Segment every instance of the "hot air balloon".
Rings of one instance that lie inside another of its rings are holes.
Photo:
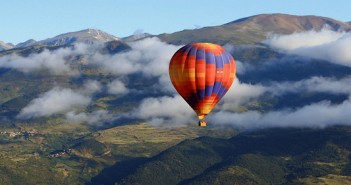
[[[180,48],[173,56],[170,61],[169,68],[169,73],[172,84],[178,92],[196,113],[199,119],[199,126],[206,126],[205,118],[211,111],[225,94],[231,86],[235,78],[236,68],[234,58],[222,47],[218,45],[210,43],[192,43]]]

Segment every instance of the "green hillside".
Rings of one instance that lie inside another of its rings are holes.
[[[203,137],[192,140],[187,140],[149,159],[134,168],[131,173],[117,180],[117,184],[232,184],[313,184],[313,182],[325,182],[336,181],[345,183],[350,182],[350,178],[345,178],[349,173],[349,168],[350,164],[349,157],[351,150],[349,144],[351,141],[350,127],[335,127],[323,130],[303,129],[273,129],[248,133],[243,133],[228,140]]]

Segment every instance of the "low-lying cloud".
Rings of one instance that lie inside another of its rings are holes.
[[[175,93],[174,89],[171,84],[168,74],[168,67],[169,61],[175,51],[182,47],[165,43],[156,38],[147,38],[142,40],[129,43],[132,49],[127,51],[111,55],[99,52],[102,46],[98,45],[77,44],[71,47],[57,49],[53,51],[45,50],[43,52],[24,57],[14,54],[0,57],[0,67],[5,68],[12,68],[27,73],[45,70],[49,71],[52,75],[68,75],[73,76],[81,74],[72,64],[78,62],[84,65],[93,65],[99,70],[106,71],[115,75],[116,79],[108,83],[102,83],[96,80],[87,80],[73,90],[69,88],[55,87],[34,99],[26,106],[21,110],[17,117],[23,119],[27,119],[39,117],[47,117],[58,114],[65,115],[68,121],[93,123],[111,119],[114,117],[106,110],[98,110],[91,112],[85,112],[86,107],[92,103],[93,95],[100,92],[105,91],[109,94],[114,95],[124,95],[130,92],[123,80],[124,78],[128,79],[128,75],[137,74],[142,74],[143,78],[159,78],[155,87],[159,87],[160,92]],[[143,101],[138,109],[134,111],[133,115],[144,120],[153,116],[147,116],[146,109],[157,112],[155,106],[165,110],[167,106],[174,105],[174,101],[170,104],[172,98],[161,98],[159,104],[151,97],[146,97]],[[159,116],[155,113],[156,118],[151,120],[169,120],[173,118],[163,114]],[[151,103],[155,108],[148,109],[146,104]],[[188,106],[185,102],[180,101],[183,105]],[[136,89],[140,94],[143,90]]]
[[[138,118],[146,120],[150,123],[154,125],[164,125],[162,124],[171,125],[179,125],[188,123],[194,121],[195,115],[193,111],[188,104],[184,101],[182,97],[178,95],[172,96],[166,96],[155,98],[147,98],[142,101],[139,107],[135,110],[131,116],[134,116]]]
[[[74,56],[87,54],[93,48],[90,48],[95,46],[83,44],[77,44],[72,47],[62,48],[55,50],[51,51],[46,49],[39,53],[35,53],[25,57],[15,54],[7,55],[0,57],[0,68],[8,68],[15,69],[22,72],[26,73],[35,72],[43,70],[47,70],[50,73],[54,75],[67,75],[74,76],[79,74],[79,70],[72,68],[71,63],[75,60]]]
[[[160,126],[196,124],[197,120],[195,113],[181,96],[177,95],[169,79],[168,70],[169,61],[172,56],[181,46],[170,45],[161,41],[157,38],[148,38],[130,43],[131,50],[112,55],[99,53],[91,50],[100,46],[77,45],[70,48],[64,48],[53,51],[45,50],[41,53],[23,57],[16,55],[11,55],[0,57],[0,67],[12,68],[27,73],[40,70],[46,70],[55,75],[60,75],[64,74],[73,76],[79,74],[78,70],[72,67],[73,56],[81,55],[85,64],[95,65],[98,70],[106,71],[114,75],[114,80],[110,82],[94,80],[86,80],[81,86],[74,89],[55,87],[34,99],[20,111],[18,118],[25,119],[39,117],[46,117],[58,114],[65,116],[68,122],[83,122],[94,124],[109,121],[114,121],[123,116],[134,119],[144,120],[154,125]],[[273,127],[324,127],[338,124],[351,125],[348,111],[351,107],[350,97],[339,104],[333,104],[328,101],[315,102],[311,104],[295,108],[265,112],[251,111],[237,113],[238,108],[248,102],[257,100],[267,93],[277,97],[283,96],[287,93],[304,93],[308,92],[319,93],[341,94],[351,96],[351,76],[340,79],[316,76],[298,81],[256,83],[256,84],[243,83],[236,79],[233,85],[220,102],[217,109],[208,116],[208,123],[230,125],[238,128],[247,129]],[[349,51],[351,46],[351,37],[349,33],[331,31],[326,28],[321,31],[312,31],[304,33],[297,33],[290,35],[275,35],[264,42],[270,46],[291,54],[320,59],[324,59],[347,66],[351,66],[351,56]],[[129,89],[124,79],[128,79],[128,75],[139,74],[144,78],[154,78],[158,79],[153,86],[159,91],[157,97],[146,96],[134,110],[118,115],[113,114],[107,110],[97,110],[88,112],[86,108],[93,103],[94,94],[101,92],[111,95],[124,95],[134,92],[142,93],[143,89]],[[237,61],[238,73],[243,75],[248,69],[255,70],[252,66],[247,66],[245,62]]]
[[[94,94],[102,91],[103,87],[99,81],[93,80],[87,80],[83,82],[82,87],[74,90],[69,88],[55,87],[48,91],[40,95],[36,98],[31,101],[28,105],[23,108],[17,116],[17,118],[23,119],[27,119],[39,117],[47,117],[58,114],[65,114],[68,120],[72,119],[76,121],[80,118],[84,117],[87,119],[79,119],[91,123],[95,121],[99,115],[103,115],[104,112],[94,111],[96,112],[88,113],[79,112],[79,110],[83,110],[92,103],[93,96]]]
[[[341,79],[321,77],[313,77],[299,81],[295,82],[273,82],[269,84],[269,86],[265,87],[266,91],[279,96],[280,95],[287,93],[310,92],[318,92],[334,94],[344,94],[348,95],[349,93],[351,96],[351,88],[349,84],[351,83],[351,76],[347,76],[347,77]]]
[[[276,96],[283,96],[288,93],[327,93],[339,95],[341,94],[350,95],[351,93],[349,86],[351,82],[351,78],[347,77],[340,79],[321,77],[316,76],[298,81],[276,82],[271,82],[263,84],[257,84],[241,83],[239,79],[235,80],[232,87],[223,98],[218,107],[221,112],[213,112],[208,116],[208,120],[214,124],[227,124],[235,127],[248,129],[253,128],[276,127],[287,127],[291,126],[302,127],[324,127],[329,125],[342,124],[348,124],[347,119],[343,121],[336,117],[347,118],[347,113],[343,110],[348,107],[350,101],[347,100],[341,104],[334,105],[327,101],[317,102],[290,110],[272,111],[264,113],[256,111],[251,111],[239,113],[234,112],[247,102],[259,100],[259,98],[266,94],[270,94]],[[196,115],[189,105],[179,96],[164,96],[162,97],[146,97],[135,111],[130,116],[146,120],[155,125],[172,124],[186,124],[190,122],[196,122]],[[342,43],[349,34],[342,32],[334,32],[326,29],[319,32],[315,31],[308,32],[297,38],[303,40],[317,34],[315,40],[308,44],[304,45],[300,43],[293,43],[294,48],[284,48],[285,50],[303,47],[318,48],[321,44],[324,47],[333,47],[328,45],[335,42]],[[164,71],[160,78],[159,84],[166,84],[160,87],[160,90],[166,92],[175,92],[173,87],[169,85],[168,69],[163,69]],[[239,70],[238,73],[243,74],[248,67],[252,68],[243,62],[237,61]],[[321,115],[316,119],[312,119],[315,115]],[[319,41],[318,37],[328,37],[320,40]],[[275,39],[281,42],[280,37]],[[328,59],[336,59],[334,56]],[[294,120],[300,122],[295,124]],[[330,109],[330,114],[327,113]],[[344,54],[341,56],[348,56]]]
[[[210,124],[230,125],[237,128],[246,129],[252,129],[272,127],[316,127],[321,128],[333,125],[351,125],[351,120],[349,117],[349,111],[351,107],[351,102],[350,98],[339,104],[333,104],[329,101],[316,102],[308,105],[291,109],[286,109],[279,111],[271,111],[263,113],[258,111],[236,112],[243,105],[248,102],[258,100],[263,94],[270,94],[278,97],[283,96],[288,93],[326,93],[338,95],[342,94],[351,96],[351,89],[349,85],[351,82],[351,76],[337,80],[333,78],[319,77],[314,77],[300,81],[290,82],[272,82],[266,85],[241,83],[237,78],[231,88],[223,98],[218,105],[220,112],[215,111],[208,115],[208,120]],[[185,101],[183,98],[178,96],[167,96],[155,98],[145,98],[132,116],[147,120],[155,125],[170,124],[186,124],[190,122],[196,123],[196,114]]]
[[[325,93],[337,95],[343,94],[344,95],[351,95],[351,87],[347,84],[351,84],[351,75],[341,79],[322,77],[313,77],[299,81],[275,82],[271,82],[265,85],[259,84],[253,84],[241,83],[239,79],[235,80],[232,86],[222,100],[221,110],[235,110],[247,102],[249,102],[252,100],[256,100],[263,95],[267,93],[276,96],[282,96],[288,93]]]
[[[87,106],[91,102],[91,98],[85,95],[76,92],[72,90],[67,88],[62,88],[56,87],[34,99],[25,107],[21,110],[18,116],[20,118],[30,118],[37,117],[50,116],[56,114],[64,113],[78,108]]]
[[[236,79],[231,87],[223,98],[222,103],[223,101],[223,104],[221,108],[224,110],[235,110],[241,105],[251,100],[256,99],[262,95],[267,91],[267,87],[265,87],[261,85],[255,85],[243,83],[240,82],[239,79]]]
[[[123,95],[129,92],[129,90],[122,81],[121,81],[117,79],[107,84],[108,92],[108,93],[118,95]]]
[[[320,31],[316,31],[312,30],[307,32],[296,33],[289,35],[271,35],[269,39],[265,40],[264,43],[274,48],[279,49],[290,54],[293,54],[311,58],[326,60],[330,62],[339,64],[347,66],[351,66],[351,53],[349,52],[351,49],[351,32],[343,32],[333,31],[327,28],[325,28]]]
[[[81,93],[89,95],[102,91],[102,85],[99,81],[95,80],[86,80],[83,85],[83,88],[79,91],[81,91]]]
[[[179,46],[171,45],[161,41],[157,38],[153,37],[129,43],[132,49],[129,51],[113,55],[109,55],[95,54],[92,58],[92,62],[103,69],[117,75],[127,75],[135,73],[140,73],[146,76],[151,77],[158,77],[168,73],[168,67],[169,61],[172,56],[179,48]]]
[[[217,124],[230,125],[242,129],[254,129],[272,127],[303,127],[322,128],[334,125],[351,125],[351,120],[349,115],[349,111],[351,107],[351,89],[349,85],[351,82],[351,76],[349,76],[338,80],[333,78],[315,77],[295,82],[287,82],[277,83],[273,82],[267,86],[255,85],[249,86],[248,90],[251,89],[258,94],[253,94],[252,98],[257,98],[262,94],[266,93],[273,94],[276,96],[282,96],[287,93],[324,93],[349,95],[349,98],[338,104],[333,104],[329,101],[323,101],[314,103],[293,109],[287,109],[276,111],[272,111],[264,113],[257,111],[250,111],[238,113],[231,111],[238,106],[229,102],[236,101],[241,98],[238,94],[236,98],[234,89],[232,93],[228,93],[224,99],[224,105],[228,104],[232,106],[230,110],[224,106],[221,110],[208,116],[210,122]]]
[[[350,121],[349,111],[351,108],[351,102],[349,97],[349,99],[340,104],[334,105],[327,101],[307,105],[295,110],[291,110],[273,111],[267,113],[263,113],[256,111],[250,111],[242,113],[236,113],[225,111],[218,112],[210,116],[209,117],[209,122],[212,122],[216,124],[229,125],[233,126],[240,129],[254,129],[274,127],[291,127],[314,128],[323,128],[328,126],[337,125],[351,125],[351,119]]]
[[[98,110],[90,113],[82,112],[71,111],[65,114],[68,123],[77,122],[79,123],[84,122],[90,124],[97,124],[101,125],[106,122],[108,121],[112,121],[114,117],[106,110]]]

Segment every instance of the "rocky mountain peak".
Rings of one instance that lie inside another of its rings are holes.
[[[56,46],[63,45],[68,45],[76,43],[85,43],[90,44],[102,42],[106,42],[116,40],[120,40],[120,39],[112,35],[97,29],[93,29],[90,28],[86,29],[74,32],[70,32],[58,35],[52,38],[49,38],[42,41],[39,41],[38,44],[47,45],[52,45]]]
[[[14,47],[19,48],[26,47],[36,44],[34,43],[38,42],[33,39],[30,39],[24,42],[19,43]]]
[[[12,48],[15,46],[11,43],[6,43],[2,41],[0,41],[0,51],[7,50]]]

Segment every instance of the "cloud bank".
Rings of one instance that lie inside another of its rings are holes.
[[[351,83],[351,76],[347,76],[347,77],[341,79],[321,77],[313,77],[299,81],[293,82],[272,82],[265,88],[267,92],[274,94],[278,96],[282,95],[286,93],[311,92],[318,92],[334,94],[339,95],[337,94],[342,94],[351,95],[351,88],[349,84]]]
[[[339,79],[320,77],[317,76],[306,79],[300,81],[274,82],[264,84],[255,84],[241,83],[239,79],[236,79],[231,88],[224,97],[217,107],[219,107],[207,117],[210,124],[223,124],[245,129],[273,127],[323,127],[338,124],[349,124],[347,109],[350,105],[350,98],[339,104],[335,105],[328,101],[317,102],[293,109],[288,109],[277,111],[262,112],[252,111],[237,113],[233,112],[248,102],[258,100],[262,95],[269,94],[276,96],[283,96],[288,93],[323,93],[351,95],[349,85],[351,81],[350,77]],[[165,66],[159,68],[157,74],[147,70],[137,71],[147,76],[154,74],[160,76],[158,84],[161,91],[169,95],[157,97],[146,97],[141,103],[129,116],[144,120],[155,125],[165,125],[169,124],[182,125],[189,123],[196,123],[196,115],[187,103],[179,96],[174,94],[174,88],[170,85],[168,74],[168,62],[173,52],[177,50],[171,46],[170,53],[164,60],[166,60]],[[303,34],[292,40],[298,39],[301,40],[313,39],[305,43],[292,43],[291,48],[283,48],[283,46],[276,45],[289,52],[298,48],[306,47],[316,49],[320,47],[325,50],[330,49],[327,47],[334,47],[329,44],[342,44],[349,35],[343,32],[333,32],[326,29],[319,32],[312,31]],[[238,65],[238,73],[243,74],[248,67],[253,71],[252,66],[247,66],[244,62],[237,61]],[[273,47],[273,41],[279,43],[289,43],[290,41],[283,38],[277,37],[270,43]],[[346,57],[345,50],[341,50],[341,56]],[[330,56],[330,60],[336,60],[335,56]],[[159,42],[156,40],[150,40],[146,42],[154,41]],[[315,57],[306,55],[305,57]],[[148,45],[144,43],[140,45]]]
[[[274,48],[279,49],[290,54],[292,54],[306,57],[324,60],[334,63],[351,67],[351,53],[349,52],[351,49],[351,32],[339,32],[333,31],[327,28],[325,28],[320,31],[316,31],[312,30],[307,32],[296,33],[289,35],[272,35],[266,40],[262,42]]]
[[[77,44],[72,47],[61,48],[53,51],[46,49],[39,53],[32,54],[26,57],[20,56],[16,54],[7,55],[0,57],[0,68],[8,68],[15,69],[22,72],[27,73],[45,70],[54,75],[67,75],[74,76],[79,74],[79,71],[71,66],[71,64],[76,58],[72,56],[83,55],[88,53],[96,46],[84,44]]]
[[[351,125],[351,120],[349,116],[349,111],[351,107],[351,89],[349,85],[351,82],[351,76],[337,80],[333,78],[315,77],[298,81],[277,83],[279,82],[272,82],[266,85],[241,83],[239,80],[235,80],[231,88],[217,106],[220,111],[218,112],[215,111],[208,115],[208,120],[209,124],[222,125],[228,125],[242,129],[255,129],[271,127],[303,127],[322,128],[334,125]],[[154,98],[145,98],[136,110],[131,116],[146,120],[150,123],[157,125],[177,124],[184,125],[190,123],[196,124],[196,114],[186,103],[183,98],[178,96],[166,96]],[[329,101],[316,102],[308,105],[291,109],[287,109],[276,111],[269,111],[264,113],[257,111],[235,112],[241,106],[250,101],[258,100],[262,95],[269,94],[276,96],[276,97],[283,96],[288,93],[326,93],[338,95],[343,94],[350,97],[339,104],[333,104]]]
[[[122,81],[121,81],[117,79],[113,81],[112,82],[107,84],[108,92],[108,93],[118,95],[123,95],[129,92],[129,90]]]
[[[103,69],[117,75],[127,75],[135,73],[140,73],[146,76],[157,77],[167,74],[168,76],[168,67],[169,61],[171,57],[179,48],[179,46],[171,45],[165,43],[161,41],[158,38],[155,37],[151,38],[145,38],[145,39],[129,43],[132,49],[129,51],[112,55],[95,54],[90,61]]]
[[[83,55],[82,62],[94,65],[100,70],[106,71],[114,75],[114,80],[108,83],[95,80],[86,80],[80,88],[72,89],[59,87],[55,87],[31,101],[27,106],[22,109],[18,117],[22,119],[47,116],[58,114],[64,115],[68,122],[85,122],[91,124],[108,121],[114,121],[123,116],[143,120],[157,126],[196,124],[197,120],[195,113],[181,96],[177,95],[170,81],[168,74],[169,61],[175,51],[182,47],[167,44],[156,38],[149,38],[130,43],[132,50],[112,55],[105,55],[95,51],[91,51],[92,48],[84,45],[61,49],[54,51],[46,51],[23,58],[15,55],[0,57],[0,67],[7,67],[16,69],[27,73],[38,70],[47,70],[53,74],[61,74],[76,75],[80,73],[70,65],[72,56]],[[316,127],[320,128],[338,124],[351,125],[348,111],[351,107],[351,76],[340,79],[320,77],[316,76],[298,81],[276,82],[271,82],[263,84],[255,84],[243,83],[237,78],[233,85],[213,112],[208,117],[208,123],[213,124],[230,125],[238,128],[247,129],[273,127]],[[283,36],[277,34],[264,42],[269,45],[282,51],[301,56],[328,60],[342,65],[349,66],[350,60],[350,34],[343,32],[335,32],[325,29],[319,32],[313,31]],[[158,79],[153,86],[159,93],[157,97],[145,96],[136,108],[128,112],[117,115],[113,114],[107,110],[96,110],[89,113],[84,110],[93,102],[94,94],[105,91],[111,95],[123,95],[135,92],[141,93],[144,89],[129,89],[124,79],[135,74],[140,74],[145,78],[154,78]],[[258,100],[267,93],[276,97],[283,96],[287,93],[326,93],[350,96],[340,104],[333,104],[328,101],[317,102],[292,109],[288,109],[264,112],[250,111],[237,113],[238,108],[248,102]],[[237,61],[238,73],[242,74],[248,70],[256,70],[251,66],[247,66],[244,61]],[[53,59],[55,62],[49,64]],[[34,64],[34,60],[39,62]]]
[[[75,122],[79,121],[82,122],[92,123],[96,123],[103,120],[102,118],[108,119],[110,116],[107,110],[102,110],[94,111],[91,113],[79,112],[84,110],[86,107],[92,103],[93,97],[94,94],[102,91],[103,87],[99,81],[93,80],[87,80],[83,82],[82,87],[74,90],[69,88],[55,87],[48,91],[40,95],[36,98],[31,101],[28,105],[23,108],[17,116],[17,118],[22,119],[27,119],[41,117],[48,117],[54,115],[62,114],[66,115],[67,120]]]
[[[184,101],[182,97],[178,95],[172,96],[166,96],[155,98],[146,98],[142,101],[140,105],[131,115],[146,120],[154,125],[161,125],[165,124],[172,125],[176,125],[185,124],[189,122],[194,121],[195,116],[193,111],[188,104]]]
[[[112,55],[100,53],[101,45],[94,45],[80,44],[67,48],[61,48],[53,51],[45,50],[43,52],[24,57],[13,54],[2,57],[0,57],[0,67],[11,68],[27,73],[45,70],[49,71],[52,75],[68,75],[72,76],[79,75],[80,71],[74,68],[72,64],[78,62],[84,65],[94,65],[97,69],[109,72],[117,79],[107,83],[102,83],[96,80],[86,80],[74,90],[69,88],[55,87],[34,99],[26,106],[21,110],[17,117],[23,119],[27,119],[39,117],[47,117],[58,114],[65,115],[68,121],[93,123],[109,120],[115,117],[110,114],[108,110],[99,110],[91,112],[82,112],[93,102],[94,94],[104,91],[112,95],[124,95],[130,92],[123,79],[128,79],[129,75],[140,74],[145,78],[158,78],[156,85],[162,91],[175,93],[174,89],[171,84],[168,74],[168,67],[169,61],[174,52],[181,46],[168,45],[157,38],[147,38],[142,40],[129,43],[132,49],[128,51]],[[142,119],[147,119],[151,116],[146,116],[145,112],[146,102],[152,102],[152,97],[145,97],[145,99],[137,111],[135,110],[134,116]],[[161,104],[169,102],[166,97],[163,99],[161,98],[159,106],[164,109],[166,108]],[[142,93],[144,91],[136,88],[136,92]],[[182,103],[187,106],[185,102]]]
[[[41,95],[37,98],[32,100],[27,106],[22,109],[18,116],[20,118],[28,118],[37,117],[50,116],[56,114],[64,113],[78,108],[87,106],[91,102],[91,98],[82,94],[75,92],[70,89],[56,87]]]
[[[249,84],[243,83],[240,82],[239,79],[235,79],[235,80],[232,86],[228,91],[221,101],[223,102],[221,109],[226,110],[235,110],[241,105],[251,100],[256,99],[262,95],[267,91],[267,87],[258,84],[256,85]]]
[[[98,110],[90,113],[82,112],[71,111],[66,113],[65,115],[67,120],[67,122],[71,123],[72,122],[80,122],[78,123],[84,122],[90,124],[100,124],[100,125],[105,122],[114,120],[113,119],[113,115],[112,115],[106,110]]]
[[[93,80],[86,80],[83,85],[83,88],[79,91],[81,91],[81,93],[89,95],[102,91],[102,85],[99,81]]]
[[[351,125],[351,119],[350,121],[349,111],[351,107],[351,103],[350,98],[339,105],[332,105],[330,102],[326,101],[304,106],[296,110],[291,110],[273,111],[266,113],[261,113],[257,111],[250,111],[242,113],[235,113],[231,112],[223,111],[216,113],[209,117],[209,121],[217,124],[230,125],[242,129],[254,129],[274,127],[287,127],[318,128],[324,128],[328,126],[337,125]]]

